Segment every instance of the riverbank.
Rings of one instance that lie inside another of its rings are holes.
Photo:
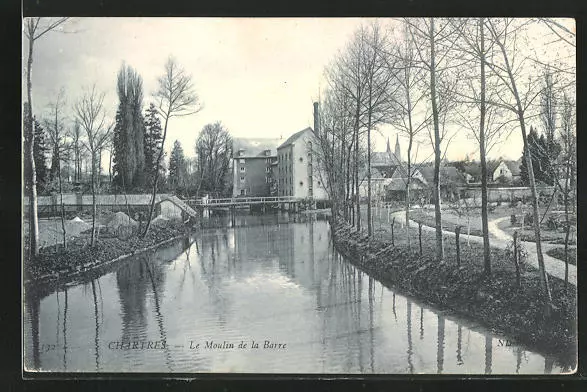
[[[405,240],[400,239],[406,228],[397,230],[395,234],[395,246],[391,246],[388,230],[377,230],[371,238],[356,233],[350,226],[340,222],[332,225],[335,247],[345,258],[381,282],[438,307],[477,321],[497,334],[502,334],[521,344],[534,347],[546,352],[558,354],[563,362],[576,363],[576,289],[558,278],[550,277],[550,283],[554,308],[547,316],[544,301],[540,299],[540,280],[536,269],[529,265],[522,265],[521,284],[519,289],[516,284],[515,269],[506,250],[492,248],[492,278],[489,282],[483,275],[482,245],[478,244],[465,245],[461,242],[461,266],[457,267],[454,242],[445,237],[445,263],[439,264],[434,261],[435,244],[434,233],[422,232],[422,256],[419,255],[417,229],[410,228],[412,251],[408,250]]]
[[[58,281],[70,279],[78,275],[109,264],[122,260],[126,258],[155,248],[188,234],[188,227],[180,223],[169,223],[162,225],[152,225],[148,235],[144,238],[139,238],[136,234],[123,238],[115,237],[103,237],[98,239],[94,247],[90,247],[88,238],[80,237],[73,240],[64,252],[59,244],[42,249],[38,256],[29,261],[25,261],[23,271],[24,285],[52,283]]]

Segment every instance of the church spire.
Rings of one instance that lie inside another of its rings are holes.
[[[389,140],[389,136],[387,139],[387,146],[386,151],[387,153],[391,153],[390,143]]]
[[[399,142],[399,135],[396,135],[395,153],[396,158],[401,162],[401,152]]]

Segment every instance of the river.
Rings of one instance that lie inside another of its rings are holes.
[[[225,217],[209,218],[207,227],[190,238],[177,241],[150,254],[135,257],[63,287],[43,289],[27,295],[24,315],[24,361],[26,369],[56,372],[192,372],[320,373],[536,374],[569,372],[555,357],[534,352],[487,331],[476,324],[439,311],[389,289],[345,261],[333,248],[329,226],[325,220],[312,216],[279,214],[239,214],[233,224]]]

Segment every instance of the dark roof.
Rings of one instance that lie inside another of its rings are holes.
[[[488,175],[492,175],[493,173],[501,163],[501,160],[491,160],[487,161],[487,167]]]
[[[405,191],[406,184],[407,180],[403,178],[396,178],[392,179],[391,183],[386,186],[386,189],[392,191]],[[410,190],[423,189],[427,188],[426,184],[423,183],[420,179],[416,178],[412,178],[410,181]]]
[[[466,181],[463,175],[458,171],[456,167],[452,166],[445,166],[440,168],[440,180],[441,184],[454,183],[465,183]],[[426,166],[419,169],[425,180],[430,184],[432,184],[434,180],[434,167]]]
[[[265,150],[271,150],[271,156],[276,156],[276,147],[279,142],[279,139],[263,138],[233,138],[233,157],[239,158],[238,154],[240,149],[244,149],[244,156],[240,157],[241,158],[261,157],[265,157]]]
[[[312,128],[308,127],[304,129],[293,134],[280,145],[276,149],[280,149],[288,146],[294,143],[298,138],[302,136],[302,134],[309,130],[309,131],[313,132]]]

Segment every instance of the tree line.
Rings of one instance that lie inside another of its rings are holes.
[[[508,137],[519,137],[523,144],[522,177],[531,189],[534,230],[543,293],[550,301],[550,291],[542,253],[538,197],[536,186],[537,180],[556,185],[563,196],[567,210],[577,189],[573,177],[576,173],[575,140],[574,67],[547,54],[553,50],[544,40],[537,43],[531,39],[539,28],[555,31],[554,47],[574,49],[574,33],[555,21],[548,19],[472,18],[400,18],[387,23],[377,21],[361,25],[325,70],[326,88],[322,93],[318,142],[313,149],[320,159],[320,173],[332,202],[332,212],[335,219],[346,222],[369,236],[373,234],[371,205],[373,201],[371,169],[374,133],[388,126],[408,141],[406,160],[397,167],[405,187],[404,204],[406,231],[409,225],[414,176],[419,168],[432,157],[434,175],[431,192],[434,203],[437,263],[445,262],[442,228],[443,201],[440,196],[441,170],[448,147],[455,137],[475,139],[481,167],[481,208],[484,256],[484,276],[491,278],[491,259],[488,223],[488,152]],[[419,144],[427,142],[432,148],[432,156],[426,156],[418,151]],[[359,187],[364,182],[367,186],[366,201],[362,204]],[[364,223],[360,212],[365,203],[367,211]],[[538,125],[542,128],[543,136],[537,136]]]
[[[40,121],[32,111],[33,88],[31,79],[35,43],[46,34],[67,25],[68,18],[27,18],[24,22],[24,31],[28,44],[28,56],[26,66],[26,82],[27,94],[23,112],[24,170],[24,192],[29,198],[29,237],[28,248],[32,256],[39,254],[37,197],[38,193],[59,195],[64,248],[66,244],[65,215],[62,193],[74,190],[92,193],[92,225],[91,246],[96,244],[97,193],[151,193],[151,202],[143,237],[147,235],[154,212],[156,192],[167,191],[196,195],[206,193],[222,195],[231,192],[231,181],[227,181],[228,166],[232,155],[232,139],[228,130],[219,122],[207,125],[199,132],[194,148],[197,157],[192,160],[186,158],[178,140],[174,143],[167,170],[164,152],[168,129],[172,118],[196,114],[203,108],[193,86],[192,77],[170,55],[158,80],[158,86],[148,107],[144,109],[143,80],[139,73],[129,65],[123,63],[117,75],[116,88],[119,102],[114,120],[107,118],[107,108],[104,102],[105,92],[98,90],[95,84],[85,88],[77,101],[68,105],[64,89],[60,91]],[[102,157],[108,152],[108,181],[103,181]],[[51,164],[47,165],[49,156]]]

